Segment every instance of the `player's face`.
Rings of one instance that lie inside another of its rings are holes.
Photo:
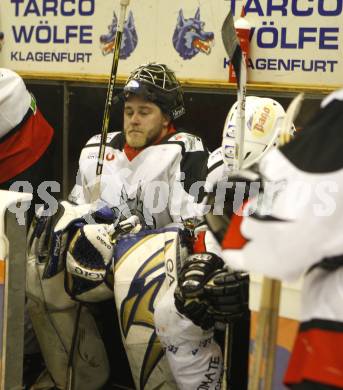
[[[154,143],[159,137],[162,137],[167,134],[169,121],[167,116],[163,114],[159,107],[155,104],[147,101],[140,97],[136,96],[132,96],[125,102],[124,111],[124,130],[127,144],[131,147],[138,149],[143,148]]]

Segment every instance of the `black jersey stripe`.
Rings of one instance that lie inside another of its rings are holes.
[[[283,146],[280,150],[292,164],[302,171],[312,173],[328,173],[343,169],[343,138],[342,134],[343,112],[343,101],[339,100],[334,100],[325,107],[319,110],[318,114],[297,134],[293,141]]]
[[[219,161],[214,164],[209,168],[208,167],[208,172],[206,173],[210,174],[213,171],[220,166],[224,164],[223,160],[221,160]]]
[[[258,220],[262,222],[289,222],[289,221],[275,217],[271,215],[262,215],[257,213],[253,213],[249,216],[253,219]]]
[[[302,332],[314,329],[319,329],[328,331],[343,332],[343,322],[321,319],[311,319],[313,320],[306,321],[300,324],[300,326],[299,330]]]

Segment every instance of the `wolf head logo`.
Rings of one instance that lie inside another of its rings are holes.
[[[132,11],[130,11],[127,19],[124,25],[120,53],[120,59],[125,59],[129,57],[135,49],[137,45],[138,39],[136,30]],[[114,51],[114,44],[117,27],[118,22],[117,17],[115,12],[113,12],[113,18],[111,23],[108,27],[108,33],[100,35],[100,44],[101,50],[103,55],[108,55]]]
[[[173,45],[176,50],[183,59],[191,59],[200,52],[209,55],[211,51],[214,41],[214,32],[205,32],[204,29],[205,23],[200,20],[200,11],[199,7],[196,11],[194,18],[190,18],[186,19],[184,18],[182,9],[180,9],[175,30],[173,36]]]

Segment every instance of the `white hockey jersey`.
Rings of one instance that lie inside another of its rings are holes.
[[[266,179],[263,202],[258,205],[251,204],[245,209],[252,214],[244,218],[240,223],[235,216],[223,242],[225,261],[232,267],[262,273],[270,277],[285,280],[291,280],[305,274],[302,298],[301,324],[285,380],[286,384],[300,384],[308,381],[321,384],[325,388],[343,389],[343,137],[343,89],[324,100],[320,113],[296,137],[293,141],[278,150],[272,150],[261,160],[260,169],[262,176]],[[274,189],[268,188],[268,181],[274,185]]]
[[[176,222],[181,222],[186,219],[203,215],[205,209],[204,198],[204,183],[206,176],[206,165],[208,157],[208,153],[199,137],[183,132],[169,134],[158,144],[152,145],[142,150],[137,154],[125,144],[123,133],[115,132],[108,135],[101,181],[101,199],[106,205],[120,209],[125,215],[132,211],[142,215],[149,226],[156,228],[163,227],[169,223]],[[96,178],[96,167],[99,149],[100,135],[95,135],[87,143],[80,154],[78,181],[68,199],[78,204],[91,202],[91,194]]]

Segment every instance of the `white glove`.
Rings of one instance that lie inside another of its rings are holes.
[[[87,302],[99,302],[113,297],[113,278],[112,267],[113,249],[117,240],[123,235],[129,233],[134,233],[140,230],[141,225],[137,224],[139,221],[138,217],[131,217],[118,224],[90,224],[82,226],[77,230],[71,240],[67,250],[66,263],[67,276],[66,281],[66,291],[72,298]]]
[[[103,281],[112,263],[113,248],[118,238],[124,234],[133,233],[137,233],[141,227],[137,216],[133,216],[117,224],[91,224],[80,227],[75,233],[70,242],[67,252],[67,271],[76,276],[93,281]]]
[[[93,225],[86,225],[79,228],[76,232],[71,240],[67,251],[66,264],[67,271],[74,275],[88,280],[100,282],[104,280],[107,270],[111,265],[113,250],[113,245],[111,239],[112,225],[100,224],[95,224]]]
[[[90,204],[76,206],[66,201],[63,201],[58,204],[58,211],[53,215],[48,216],[44,214],[44,209],[42,208],[37,212],[30,226],[27,242],[28,247],[27,250],[29,258],[35,257],[37,262],[42,263],[46,263],[46,265],[43,277],[50,277],[61,271],[64,265],[64,260],[66,252],[67,243],[70,236],[75,230],[87,223],[83,217],[87,215],[91,209]]]

